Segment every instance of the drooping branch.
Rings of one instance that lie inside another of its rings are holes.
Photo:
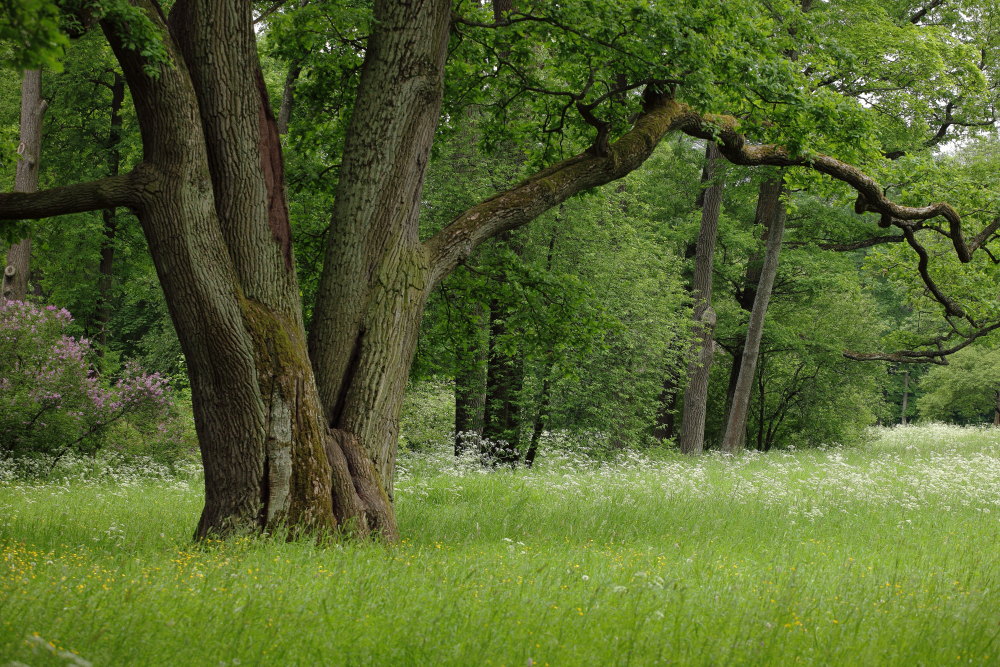
[[[748,143],[745,136],[735,130],[736,120],[730,117],[707,117],[693,114],[688,116],[689,122],[681,129],[689,135],[718,142],[723,155],[733,163],[748,166],[798,166],[811,168],[848,184],[859,193],[855,206],[856,213],[873,212],[881,214],[880,226],[887,227],[893,225],[905,229],[910,222],[927,220],[940,216],[947,220],[949,227],[948,236],[952,241],[959,259],[965,263],[971,261],[972,252],[977,248],[976,241],[982,242],[978,235],[971,246],[967,243],[961,229],[961,218],[955,209],[944,201],[921,207],[904,206],[891,201],[877,182],[858,168],[826,155],[794,156],[785,147],[772,144],[755,145]]]
[[[1000,329],[1000,321],[977,329],[967,334],[957,334],[962,338],[961,342],[950,347],[944,347],[945,343],[953,339],[956,334],[952,333],[930,340],[927,344],[935,349],[910,349],[887,353],[864,353],[852,351],[846,351],[842,354],[849,359],[859,361],[885,361],[897,363],[931,363],[939,365],[948,365],[947,357],[972,344],[975,340],[996,330]]]
[[[137,180],[137,172],[30,193],[0,193],[0,220],[34,219],[118,207],[138,208],[141,204],[141,188]]]
[[[926,250],[916,239],[914,232],[910,229],[904,227],[904,236],[907,242],[918,255],[918,271],[922,280],[935,299],[945,308],[946,313],[950,316],[966,318],[967,316],[964,310],[944,293],[929,274],[929,255]]]

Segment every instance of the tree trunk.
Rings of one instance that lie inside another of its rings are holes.
[[[484,454],[492,464],[513,465],[519,460],[521,417],[521,394],[524,377],[523,357],[519,349],[510,354],[500,345],[509,334],[506,319],[507,315],[506,308],[495,298],[490,302],[489,349],[483,435],[487,448]]]
[[[713,180],[717,163],[721,156],[714,142],[708,142],[706,152],[706,162],[703,180],[712,183],[704,191],[701,224],[697,243],[693,281],[693,291],[695,299],[693,314],[696,337],[692,347],[693,356],[688,366],[688,382],[684,392],[682,411],[682,422],[679,446],[683,453],[697,455],[703,451],[709,379],[714,350],[714,335],[716,316],[711,304],[713,280],[713,262],[721,204],[723,184],[720,180]]]
[[[785,219],[785,209],[781,199],[783,180],[779,177],[762,181],[760,188],[756,218],[768,226],[768,234],[764,260],[748,327],[745,347],[723,441],[723,450],[734,453],[743,448],[746,434],[746,426],[749,402],[766,313],[777,270]]]
[[[487,316],[481,303],[476,302],[471,305],[468,318],[455,343],[456,364],[455,377],[455,456],[479,447],[483,435],[486,398],[486,385],[488,357],[488,337]]]
[[[550,359],[543,371],[543,380],[540,392],[537,411],[533,426],[531,438],[525,454],[524,462],[526,467],[531,468],[537,455],[540,439],[548,422],[548,414],[551,402],[551,384],[550,377],[553,366]]]
[[[901,425],[907,425],[908,421],[907,417],[909,393],[909,372],[907,369],[904,373],[903,394],[902,398],[901,415]]]
[[[100,254],[98,285],[98,302],[95,315],[98,347],[97,352],[102,355],[107,345],[107,331],[112,311],[112,292],[115,244],[117,233],[117,216],[115,208],[102,209],[103,233]],[[117,176],[120,171],[120,147],[122,124],[121,110],[124,101],[125,83],[121,75],[115,71],[111,88],[112,96],[108,142],[108,175]]]
[[[755,251],[748,259],[741,289],[736,292],[736,300],[741,309],[748,314],[752,313],[754,303],[760,278],[763,258]],[[732,406],[746,345],[746,330],[737,333],[737,338],[732,348],[733,358],[727,387],[725,412],[727,422]],[[767,227],[765,227],[762,239],[766,244],[767,236]]]
[[[996,391],[995,409],[993,425],[996,427],[1000,427],[1000,391]]]
[[[37,191],[38,183],[42,120],[47,104],[41,97],[41,71],[36,70],[24,70],[21,87],[20,142],[18,148],[19,158],[16,169],[14,191],[28,193]],[[8,250],[0,295],[0,302],[10,300],[22,301],[26,297],[30,267],[31,239],[28,237],[16,243]]]
[[[321,276],[310,334],[310,352],[329,424],[360,444],[375,465],[376,479],[369,480],[391,499],[402,396],[414,352],[420,320],[429,289],[429,254],[418,238],[418,218],[423,180],[440,108],[451,5],[447,0],[420,0],[407,4],[379,0],[375,5],[375,32],[370,38],[343,155],[324,270]]]

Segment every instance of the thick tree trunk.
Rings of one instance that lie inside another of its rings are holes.
[[[14,191],[28,193],[37,191],[41,142],[41,129],[46,103],[41,97],[41,71],[37,70],[24,70],[21,88],[20,139],[18,150],[19,158],[16,169]],[[8,300],[22,301],[26,297],[30,267],[31,239],[28,237],[14,244],[7,252],[5,265],[0,292],[0,302]]]
[[[415,347],[421,314],[430,288],[428,252],[418,238],[418,213],[423,180],[440,108],[451,5],[447,0],[419,0],[406,4],[380,0],[375,3],[375,23],[379,28],[370,38],[343,155],[324,270],[320,282],[310,334],[310,352],[327,418],[334,429],[345,432],[347,440],[359,442],[375,465],[376,479],[372,481],[391,499],[402,396]]]
[[[117,215],[115,207],[102,210],[103,228],[103,235],[100,252],[98,287],[98,301],[95,318],[99,354],[103,354],[107,344],[107,331],[112,312],[112,293],[115,246],[117,231]],[[125,85],[124,79],[116,71],[111,85],[112,99],[110,113],[110,123],[107,146],[108,152],[108,175],[115,176],[119,175],[121,158],[119,145],[121,140],[122,126],[121,110],[124,101]]]
[[[470,306],[469,316],[459,334],[459,339],[455,341],[456,366],[455,373],[455,456],[479,447],[483,434],[486,397],[486,378],[488,358],[488,337],[487,316],[481,303],[476,302]]]
[[[714,255],[722,197],[723,183],[715,178],[715,169],[721,156],[714,142],[708,142],[706,152],[706,163],[703,179],[712,183],[703,191],[701,223],[697,242],[693,282],[694,304],[693,317],[696,329],[696,338],[693,344],[693,355],[688,367],[688,382],[684,392],[681,431],[679,445],[683,453],[697,455],[704,450],[704,432],[707,408],[709,378],[714,352],[714,335],[716,316],[711,304],[713,281]]]
[[[785,219],[785,210],[781,198],[783,183],[780,177],[761,182],[756,218],[767,223],[768,234],[764,261],[747,332],[746,344],[723,441],[723,449],[731,454],[744,447],[749,402],[766,313],[777,270]]]
[[[205,471],[206,499],[197,536],[267,529],[286,524],[292,530],[333,528],[335,481],[326,450],[335,447],[326,430],[306,351],[291,255],[280,182],[280,153],[266,101],[261,95],[249,6],[182,0],[174,5],[171,23],[182,26],[181,51],[169,38],[166,43],[171,62],[150,78],[144,58],[120,44],[114,24],[104,26],[131,89],[142,131],[144,162],[129,179],[134,184],[134,207],[143,227],[188,365],[195,416]],[[336,517],[365,530],[364,513]],[[161,13],[150,3],[140,3],[152,21],[162,24]],[[192,78],[187,62],[206,64]],[[210,54],[212,47],[227,43],[226,54]]]

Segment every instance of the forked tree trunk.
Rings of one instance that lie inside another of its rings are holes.
[[[47,105],[41,97],[41,71],[36,69],[24,71],[21,88],[20,137],[18,148],[19,158],[16,169],[14,191],[28,193],[37,191],[38,183],[42,119]],[[27,237],[8,248],[0,293],[0,301],[13,300],[22,301],[26,296],[30,269],[31,239]]]
[[[327,418],[343,441],[355,443],[374,461],[376,477],[367,482],[376,485],[387,500],[391,498],[402,398],[429,289],[430,256],[418,237],[418,217],[423,181],[440,109],[451,6],[449,0],[418,0],[407,5],[380,0],[374,4],[377,29],[369,41],[359,87],[343,153],[327,251],[310,332],[310,352]]]
[[[732,453],[742,449],[745,441],[748,410],[765,318],[777,270],[785,219],[785,209],[781,199],[783,184],[782,177],[765,180],[761,183],[756,218],[767,225],[768,233],[764,260],[748,327],[746,342],[732,404],[726,426],[723,442],[723,450]]]
[[[693,319],[697,330],[687,374],[688,380],[683,399],[681,430],[679,444],[682,453],[697,455],[703,451],[709,379],[715,345],[714,338],[716,316],[711,304],[713,281],[714,251],[716,241],[721,204],[723,184],[715,175],[716,167],[721,156],[714,142],[708,142],[706,152],[706,163],[703,179],[711,184],[703,193],[701,223],[697,242],[693,283],[694,302]]]

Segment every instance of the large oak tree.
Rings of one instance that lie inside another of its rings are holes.
[[[891,202],[877,182],[840,160],[775,144],[750,145],[733,117],[704,115],[703,109],[739,100],[755,88],[762,97],[801,90],[783,56],[791,31],[774,25],[793,19],[769,3],[712,3],[670,8],[612,3],[601,9],[538,4],[496,22],[487,10],[452,5],[451,0],[377,1],[342,155],[324,267],[309,332],[304,327],[286,200],[279,133],[263,83],[249,0],[176,0],[167,14],[154,0],[122,1],[78,4],[81,23],[97,20],[120,63],[142,128],[143,160],[131,172],[32,194],[0,194],[0,219],[34,218],[115,207],[129,207],[141,221],[188,365],[207,494],[197,536],[289,526],[292,532],[335,529],[396,539],[392,486],[402,395],[428,293],[483,241],[524,224],[578,192],[619,179],[641,165],[667,133],[679,131],[718,142],[722,156],[740,164],[807,166],[849,183],[860,192],[859,207],[905,228],[942,214],[948,221],[955,246],[964,260],[989,234],[965,241],[957,213],[943,203],[916,209]],[[472,88],[504,92],[504,82],[546,101],[539,111],[548,134],[580,139],[588,131],[590,148],[544,167],[517,185],[466,210],[429,238],[420,239],[418,225],[423,180],[441,111],[449,39],[482,43],[493,65],[470,64]],[[507,35],[505,44],[489,42],[493,34]],[[565,123],[568,114],[583,120],[577,127]]]

